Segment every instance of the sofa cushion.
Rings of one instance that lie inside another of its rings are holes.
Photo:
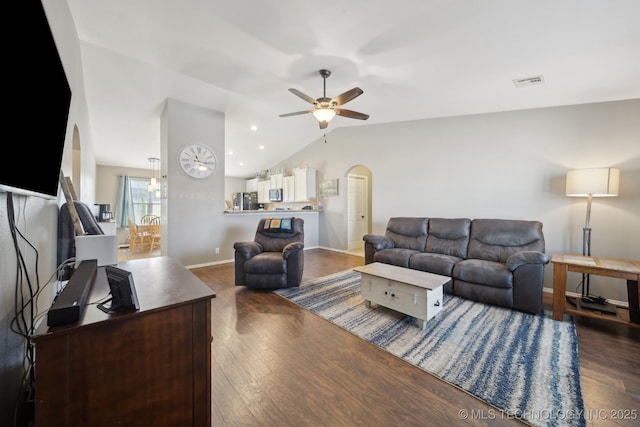
[[[286,263],[280,252],[262,252],[244,263],[244,269],[246,273],[265,274],[281,274],[286,272]]]
[[[470,238],[467,256],[468,259],[478,259],[505,263],[508,257],[517,251],[535,251],[544,252],[545,248],[541,222],[535,221],[490,219],[473,219],[471,226]]]
[[[411,256],[409,260],[409,268],[447,276],[451,276],[454,265],[463,259],[454,256],[437,253],[430,253],[417,253]]]
[[[466,258],[469,240],[471,224],[471,220],[466,218],[455,218],[451,219],[443,218],[430,218],[428,225],[428,235],[426,243],[426,252],[450,255],[459,258]]]
[[[378,251],[374,254],[374,261],[398,266],[403,267],[409,267],[409,261],[412,255],[420,253],[418,251],[410,249],[396,248],[391,249],[386,249]]]
[[[496,262],[477,259],[468,259],[458,262],[454,267],[452,273],[452,277],[458,280],[495,287],[504,288],[511,288],[513,285],[513,273],[507,268],[506,264]]]
[[[513,301],[513,288],[501,288],[476,284],[458,280],[455,280],[453,284],[455,295],[468,299],[485,303],[510,308],[514,308]]]
[[[404,248],[422,252],[425,248],[427,237],[428,218],[418,218],[397,217],[389,219],[385,235],[393,241],[396,248]]]

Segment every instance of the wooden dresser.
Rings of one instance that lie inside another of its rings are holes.
[[[108,315],[96,307],[110,292],[104,268],[99,268],[84,313],[78,323],[48,328],[45,317],[32,339],[36,349],[35,377],[36,389],[35,417],[37,426],[169,426],[210,426],[211,420],[211,300],[216,294],[178,262],[167,256],[119,263],[118,267],[132,272],[140,307],[138,311]]]

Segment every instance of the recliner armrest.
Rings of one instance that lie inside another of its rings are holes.
[[[263,252],[263,248],[260,244],[256,242],[247,241],[245,242],[238,242],[234,243],[234,249],[246,260],[248,260],[262,252]]]
[[[392,240],[386,236],[378,235],[364,235],[363,240],[367,243],[371,244],[377,251],[380,250],[393,248],[394,244]]]
[[[549,257],[544,253],[537,251],[521,251],[513,254],[508,257],[506,261],[506,265],[509,270],[512,271],[516,270],[519,267],[526,264],[535,264],[544,265],[549,262]]]
[[[286,259],[293,253],[298,251],[303,250],[304,246],[303,243],[299,242],[294,242],[287,244],[283,249],[282,254],[283,252],[283,258]]]

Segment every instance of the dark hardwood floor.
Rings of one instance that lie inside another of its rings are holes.
[[[522,425],[520,421],[509,418],[463,391],[356,337],[323,319],[268,291],[256,291],[234,286],[233,263],[191,270],[217,293],[212,303],[212,397],[212,426],[345,426]],[[582,385],[588,426],[639,426],[640,419],[640,329],[588,319],[577,319]],[[318,249],[305,251],[304,280],[342,271],[365,263],[362,257]],[[551,298],[545,298],[545,304],[550,305]]]

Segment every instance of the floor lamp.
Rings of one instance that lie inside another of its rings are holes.
[[[590,221],[592,197],[613,197],[618,195],[619,185],[619,170],[614,168],[596,168],[594,169],[583,169],[568,171],[566,178],[566,195],[573,197],[587,197],[587,208],[585,224],[583,231],[583,256],[591,256],[591,232]],[[589,274],[583,274],[583,279],[582,296],[581,301],[583,306],[588,306],[594,304],[598,307],[593,308],[601,309],[609,304],[601,297],[593,297],[590,295],[589,282]]]

